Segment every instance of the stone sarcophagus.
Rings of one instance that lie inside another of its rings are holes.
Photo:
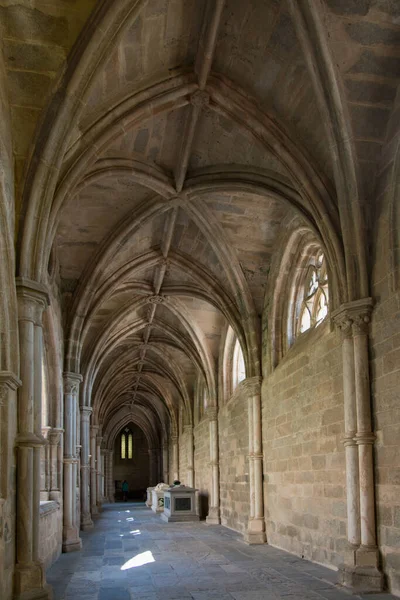
[[[164,494],[165,490],[169,489],[169,485],[164,483],[160,483],[152,489],[152,502],[151,507],[154,512],[163,512],[164,508]]]
[[[182,485],[175,485],[165,490],[164,495],[164,511],[161,516],[163,520],[168,522],[189,521],[199,521],[199,516],[196,511],[196,489],[187,486],[180,484]]]

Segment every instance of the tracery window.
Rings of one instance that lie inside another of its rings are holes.
[[[129,428],[126,428],[121,435],[120,445],[121,455],[121,459],[126,459],[131,460],[133,457],[133,435]]]
[[[232,386],[234,391],[238,384],[246,378],[246,374],[244,357],[242,349],[238,340],[237,339],[234,348],[232,366]]]
[[[328,313],[329,301],[328,279],[324,254],[319,250],[310,260],[307,268],[305,272],[305,276],[299,289],[299,298],[297,304],[296,332],[297,336],[311,328],[316,327],[324,320]]]

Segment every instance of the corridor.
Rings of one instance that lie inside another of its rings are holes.
[[[83,552],[63,554],[48,572],[48,581],[53,587],[55,600],[140,600],[161,600],[177,599],[212,600],[337,600],[355,598],[389,600],[394,597],[388,594],[355,596],[335,586],[336,573],[267,545],[246,546],[237,533],[220,526],[208,526],[203,523],[166,523],[142,504],[107,504],[97,520],[94,529],[83,533]]]

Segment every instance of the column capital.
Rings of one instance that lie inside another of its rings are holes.
[[[64,432],[64,429],[60,428],[51,428],[48,433],[49,441],[51,445],[58,445],[60,441],[62,433]]]
[[[254,377],[246,378],[239,384],[242,390],[243,390],[250,396],[256,395],[261,393],[261,389],[262,377],[256,376]]]
[[[79,387],[79,385],[82,381],[82,375],[76,373],[68,372],[63,372],[64,386],[64,393],[69,394],[77,394]]]
[[[24,277],[16,277],[16,287],[18,302],[18,316],[20,320],[29,320],[37,324],[41,324],[41,314],[50,304],[49,295],[46,288],[42,284]]]
[[[332,320],[341,331],[344,337],[350,337],[353,335],[362,335],[368,333],[368,329],[371,317],[373,306],[373,299],[369,297],[342,304],[339,308],[332,313]]]
[[[216,406],[210,406],[206,408],[205,414],[209,421],[213,421],[217,420],[218,414],[218,407]]]
[[[85,418],[89,419],[91,414],[92,414],[93,410],[91,406],[86,406],[80,406],[81,417]]]
[[[183,426],[183,431],[187,433],[191,433],[193,428],[192,424],[187,424]]]
[[[7,395],[10,390],[15,390],[22,385],[22,383],[13,372],[9,371],[0,371],[0,407],[6,399]]]
[[[91,429],[90,433],[91,437],[97,437],[97,434],[100,428],[96,425],[91,425]]]
[[[180,437],[176,434],[174,434],[170,436],[170,438],[173,444],[176,444],[178,442],[179,438]]]
[[[97,445],[99,445],[100,446],[103,440],[103,436],[98,434],[96,436]]]

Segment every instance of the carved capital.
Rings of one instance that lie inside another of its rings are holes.
[[[247,378],[242,381],[239,385],[241,390],[245,392],[248,396],[252,396],[257,395],[261,393],[261,388],[262,378],[257,376],[255,377]]]
[[[62,429],[52,428],[49,432],[48,436],[49,442],[52,446],[58,446],[61,440],[61,434],[62,434],[64,430]]]
[[[204,91],[200,90],[197,90],[191,95],[190,100],[191,104],[195,107],[202,109],[208,107],[210,101],[210,97],[208,93]]]
[[[68,372],[64,372],[63,376],[64,378],[64,394],[77,394],[79,389],[79,385],[82,381],[82,377],[80,374]]]
[[[373,305],[373,299],[368,297],[363,299],[357,300],[351,302],[345,303],[338,309],[332,313],[332,318],[337,327],[341,330],[343,337],[348,337],[367,334],[369,327]]]
[[[10,390],[15,390],[22,385],[21,381],[10,371],[0,371],[0,406],[2,406],[6,400]]]
[[[49,306],[50,302],[48,293],[45,287],[39,283],[23,277],[16,277],[16,286],[18,302],[18,319],[24,321],[30,321],[41,327],[42,321],[42,315],[44,310]]]
[[[218,407],[214,406],[210,406],[206,408],[205,414],[207,418],[211,421],[213,421],[217,420],[218,416]]]

